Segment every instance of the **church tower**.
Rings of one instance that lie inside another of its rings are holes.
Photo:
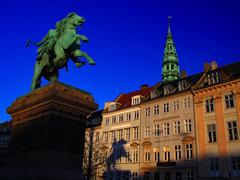
[[[164,53],[162,68],[162,80],[163,82],[167,82],[178,79],[180,77],[179,68],[179,64],[177,55],[175,45],[173,41],[173,38],[171,33],[170,26],[171,17],[169,15],[168,20],[168,32],[165,46]]]

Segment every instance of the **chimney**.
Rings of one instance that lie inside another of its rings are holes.
[[[218,65],[216,61],[212,61],[211,64],[211,70],[214,70],[218,68]]]
[[[186,70],[182,70],[180,73],[180,77],[182,78],[186,78],[187,77],[187,73]]]
[[[208,63],[204,63],[204,72],[209,71],[207,70],[211,69],[211,65]]]
[[[140,88],[141,90],[149,88],[148,84],[144,84],[143,85],[142,84]]]

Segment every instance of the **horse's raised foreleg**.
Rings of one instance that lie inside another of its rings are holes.
[[[85,57],[88,61],[90,65],[95,65],[96,64],[94,60],[86,53],[85,52],[81,52],[83,57]]]
[[[36,62],[35,64],[34,71],[34,75],[32,81],[31,87],[31,91],[35,90],[36,88],[40,87],[41,81],[41,75],[43,67],[41,63],[40,62]]]

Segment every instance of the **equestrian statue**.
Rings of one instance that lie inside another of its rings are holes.
[[[69,59],[73,61],[78,68],[82,66],[87,62],[79,60],[79,58],[84,57],[87,59],[90,65],[95,65],[95,63],[91,57],[89,57],[87,53],[80,50],[81,45],[81,41],[88,42],[88,38],[83,35],[77,34],[76,29],[77,27],[82,25],[85,21],[85,19],[75,13],[70,13],[65,18],[60,21],[56,23],[56,29],[50,29],[47,34],[40,42],[36,43],[32,41],[28,41],[26,46],[33,44],[38,47],[38,52],[34,69],[34,75],[32,81],[31,88],[31,92],[41,86],[41,78],[43,77],[49,81],[54,82],[58,80],[59,70],[65,67],[68,72],[67,64]]]

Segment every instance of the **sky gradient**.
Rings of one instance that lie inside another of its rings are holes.
[[[161,68],[163,53],[167,32],[167,19],[168,15],[172,16],[171,30],[175,43],[180,64],[180,70],[186,70],[189,76],[202,71],[204,63],[216,60],[220,67],[240,60],[240,0],[173,0],[169,1],[157,0],[68,0],[26,0],[16,1],[11,0],[2,2],[0,14],[1,28],[0,27],[1,41],[0,48],[1,58],[0,80],[1,84],[0,93],[0,122],[11,119],[6,110],[17,97],[29,93],[37,49],[34,45],[26,49],[25,44],[28,39],[39,41],[43,38],[49,29],[55,27],[55,23],[63,18],[70,12],[76,12],[87,20],[80,32],[89,38],[89,43],[83,44],[82,49],[90,55],[96,62],[96,66],[86,65],[78,70],[73,63],[69,62],[69,73],[62,69],[60,73],[60,81],[92,93],[100,108],[104,107],[104,102],[114,100],[119,94],[137,90],[143,84],[154,85],[161,80]]]

